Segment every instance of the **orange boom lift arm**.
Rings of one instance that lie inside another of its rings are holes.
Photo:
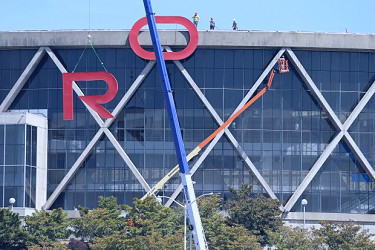
[[[265,87],[252,98],[240,109],[235,113],[209,136],[203,141],[192,151],[187,155],[187,160],[188,162],[193,158],[211,141],[223,130],[227,127],[242,113],[248,108],[257,100],[268,90],[270,89],[274,77],[275,71],[272,69],[269,79],[267,83],[267,87]],[[179,172],[179,165],[177,165],[152,188],[140,199],[142,200],[149,196],[153,195],[164,186],[165,183],[177,173]]]

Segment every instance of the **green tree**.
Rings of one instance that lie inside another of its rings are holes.
[[[221,211],[221,197],[218,195],[212,195],[214,196],[204,197],[198,200],[199,208],[206,237],[210,249],[259,249],[260,247],[255,236],[250,233],[244,226],[240,225],[229,225],[228,217],[225,217]]]
[[[114,197],[105,198],[101,196],[99,198],[99,207],[91,211],[87,208],[79,207],[80,214],[80,218],[76,218],[72,220],[70,225],[73,229],[73,232],[75,236],[91,242],[95,237],[102,237],[111,235],[118,232],[124,228],[126,223],[124,216],[120,216],[122,212],[121,206],[117,204],[117,199]]]
[[[134,198],[133,206],[124,205],[127,214],[126,219],[127,223],[123,230],[108,236],[95,238],[89,246],[94,249],[182,249],[184,240],[183,237],[183,228],[184,222],[183,220],[184,210],[179,207],[167,208],[157,203],[153,197],[149,197],[142,201]],[[228,219],[221,211],[221,198],[216,195],[208,197],[204,197],[198,200],[199,209],[201,216],[206,236],[210,249],[258,249],[260,245],[254,235],[242,225],[230,223]]]
[[[142,236],[143,235],[130,235],[124,230],[121,232],[108,236],[101,238],[95,238],[94,243],[90,244],[91,249],[110,250],[114,249],[119,250],[127,249],[148,250],[165,250],[182,249],[183,245],[182,240],[183,242],[182,231],[180,228],[175,234],[165,235],[164,236],[159,232],[154,232],[150,234]]]
[[[155,197],[148,197],[142,201],[138,199],[133,199],[133,207],[125,205],[125,210],[127,213],[127,220],[132,222],[133,226],[128,227],[129,231],[132,235],[137,235],[144,236],[156,232],[160,232],[164,236],[168,235],[173,234],[181,228],[183,224],[182,214],[176,213],[172,208],[168,208],[156,202]]]
[[[269,242],[280,250],[287,250],[291,249],[296,250],[308,250],[319,249],[322,243],[319,239],[315,239],[311,234],[311,233],[298,227],[293,227],[283,226],[277,232],[271,231],[268,232]]]
[[[67,215],[61,208],[50,211],[40,210],[35,211],[32,216],[26,216],[25,221],[24,229],[28,232],[29,236],[28,241],[32,244],[39,245],[43,247],[50,246],[54,243],[59,239],[65,239],[72,233],[68,228],[69,223],[67,217]]]
[[[66,250],[71,249],[66,245],[64,244],[57,241],[58,242],[53,242],[51,245],[42,247],[38,245],[32,245],[27,247],[28,250]]]
[[[361,230],[361,227],[351,222],[340,222],[324,221],[320,221],[321,227],[322,228],[313,230],[313,234],[331,249],[348,249],[353,250],[375,249],[375,243],[370,238],[375,235],[369,233],[368,230]]]
[[[239,190],[233,188],[229,188],[235,197],[227,202],[228,213],[230,222],[235,225],[242,225],[248,229],[252,234],[257,236],[258,242],[262,245],[269,244],[268,232],[277,232],[283,224],[280,215],[281,211],[279,209],[281,202],[258,194],[254,199],[251,195],[252,191],[252,186],[244,183]]]
[[[183,245],[183,215],[170,208],[165,207],[156,202],[153,197],[149,197],[142,201],[138,199],[133,199],[133,206],[124,205],[124,207],[127,214],[125,227],[120,231],[108,236],[95,238],[90,245],[91,248],[96,249],[181,249]]]
[[[13,213],[10,209],[0,209],[0,249],[19,249],[24,247],[27,240],[27,233],[22,230],[21,226],[21,222],[17,213]]]
[[[228,220],[222,217],[218,214],[208,219],[202,219],[203,226],[205,231],[206,238],[210,249],[247,249],[259,249],[260,245],[257,241],[256,236],[252,235],[244,226],[240,225],[228,225]]]

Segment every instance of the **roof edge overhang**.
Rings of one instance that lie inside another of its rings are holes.
[[[200,30],[198,48],[278,48],[287,47],[296,49],[317,50],[346,50],[375,51],[375,34],[337,33],[301,32],[256,31],[218,31]],[[0,32],[0,49],[31,48],[38,48],[44,46],[64,48],[85,47],[87,44],[87,36],[90,32],[92,44],[96,47],[130,47],[128,37],[131,30],[54,30],[52,31],[6,31]],[[159,30],[162,45],[167,45],[173,47],[185,47],[189,41],[189,35],[187,31],[179,30]],[[139,44],[146,47],[152,46],[148,30],[141,30],[138,37]]]

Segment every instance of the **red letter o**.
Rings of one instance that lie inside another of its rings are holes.
[[[192,54],[195,50],[197,46],[198,42],[198,33],[196,28],[192,22],[186,18],[178,16],[155,16],[156,23],[173,24],[180,24],[187,28],[190,36],[190,41],[186,48],[181,51],[175,52],[163,52],[164,58],[166,60],[180,60],[186,58]],[[155,60],[155,56],[154,52],[144,50],[140,45],[138,41],[138,35],[141,28],[147,24],[147,18],[143,17],[136,22],[133,26],[131,30],[129,35],[129,39],[130,45],[133,50],[139,57],[150,60]]]

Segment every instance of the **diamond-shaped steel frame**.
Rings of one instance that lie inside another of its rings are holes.
[[[333,124],[337,132],[336,136],[332,140],[327,146],[285,205],[285,207],[280,207],[281,211],[289,212],[332,152],[342,139],[348,145],[356,157],[362,167],[374,182],[375,180],[375,172],[373,168],[348,132],[349,128],[371,98],[375,91],[375,80],[371,85],[344,123],[340,121],[296,56],[290,48],[282,48],[274,57],[234,111],[233,114],[249,100],[283,54],[286,53],[288,57],[312,95],[314,100],[318,102],[323,110],[327,113],[329,121]],[[116,118],[103,121],[90,107],[86,106],[89,111],[100,127],[100,128],[67,173],[43,206],[43,209],[49,209],[53,203],[64,189],[76,173],[81,165],[88,156],[103,135],[106,135],[117,151],[123,159],[146,192],[150,190],[150,187],[126,153],[120,144],[109,130],[110,126]],[[49,47],[41,47],[33,57],[0,106],[0,112],[6,112],[45,54],[47,52],[62,74],[67,71]],[[225,130],[218,134],[212,142],[207,147],[191,169],[193,175],[207,156],[212,150],[221,137],[225,134],[236,151],[246,165],[251,171],[271,198],[277,199],[275,194],[234,137],[227,127]],[[123,109],[155,65],[155,61],[150,61],[137,78],[112,112],[112,115],[116,117]],[[187,71],[179,61],[174,62],[196,94],[210,113],[212,117],[219,126],[224,123]],[[76,83],[73,83],[73,90],[80,96],[84,95]],[[171,197],[176,198],[182,189],[182,185],[179,185]],[[171,204],[172,200],[167,201],[167,205]],[[165,49],[171,51],[170,47],[165,47]]]

